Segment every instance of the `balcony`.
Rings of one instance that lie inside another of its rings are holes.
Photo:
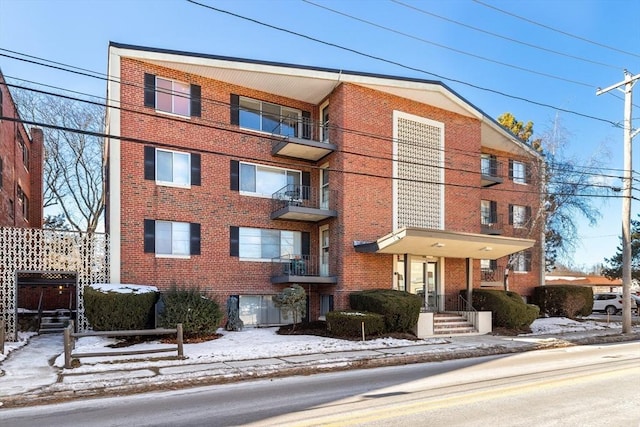
[[[505,268],[501,268],[497,267],[491,268],[481,268],[481,277],[480,275],[481,286],[488,287],[503,287],[504,283],[505,273],[504,275]]]
[[[317,188],[294,184],[290,184],[272,194],[272,200],[271,219],[316,222],[329,218],[337,216],[337,211],[330,209],[330,206],[335,206],[336,192],[328,189],[323,189],[322,192]]]
[[[481,233],[489,235],[502,235],[503,233],[502,215],[484,215],[484,213],[481,217]]]
[[[317,161],[321,159],[336,150],[337,147],[333,144],[293,136],[273,135],[274,140],[271,155],[300,159],[308,161]]]
[[[496,158],[483,157],[481,161],[481,187],[490,187],[499,184],[503,182],[502,163],[498,162]]]
[[[272,259],[271,266],[271,283],[275,284],[290,283],[319,284],[333,284],[337,283],[337,277],[330,274],[329,267],[326,263],[320,264],[318,257],[312,257],[308,255],[294,254],[290,255],[286,255]]]

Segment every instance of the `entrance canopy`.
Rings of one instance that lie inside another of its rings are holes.
[[[490,259],[497,259],[530,248],[535,244],[535,240],[490,235],[455,232],[440,230],[407,227],[392,232],[372,242],[354,242],[354,246],[357,252],[368,253],[403,254],[407,253],[417,255],[454,258]]]

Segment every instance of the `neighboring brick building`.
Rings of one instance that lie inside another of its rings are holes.
[[[272,307],[271,296],[289,284],[300,283],[309,295],[309,317],[315,320],[331,309],[348,308],[348,296],[351,291],[376,288],[400,289],[425,296],[425,309],[441,312],[457,300],[458,291],[486,286],[502,288],[507,258],[514,253],[509,288],[527,297],[541,283],[539,231],[530,227],[540,210],[540,188],[534,177],[541,156],[441,82],[155,49],[111,43],[109,50],[108,122],[108,154],[107,227],[111,240],[111,282],[196,287],[214,293],[223,304],[229,295],[239,295],[242,318],[248,324],[280,323],[280,313]]]
[[[43,134],[41,129],[32,128],[30,137],[21,121],[14,102],[3,76],[0,70],[0,226],[19,227],[42,228],[43,218]]]

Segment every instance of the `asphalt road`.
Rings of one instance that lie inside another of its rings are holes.
[[[56,405],[0,409],[0,426],[222,426],[241,425],[264,426],[315,426],[319,425],[414,426],[435,425],[458,426],[581,426],[640,426],[640,342],[620,344],[581,346],[478,358],[256,381],[113,398],[80,400]]]

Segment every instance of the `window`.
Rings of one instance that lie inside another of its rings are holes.
[[[200,224],[193,223],[152,220],[145,219],[144,224],[144,249],[146,253],[154,253],[158,255],[173,256],[179,256],[200,255]]]
[[[283,256],[293,256],[302,254],[302,232],[267,229],[250,228],[240,227],[238,231],[238,255],[240,258],[269,260]]]
[[[329,142],[329,132],[330,128],[329,115],[329,107],[328,102],[321,107],[321,129],[320,127],[321,135],[321,141],[327,143]]]
[[[323,319],[324,318],[328,312],[333,311],[334,307],[334,299],[333,295],[320,295],[320,315]]]
[[[22,217],[28,220],[29,216],[29,202],[28,198],[20,186],[18,186],[17,190],[18,202],[19,202],[21,206]]]
[[[301,134],[301,111],[299,110],[274,104],[267,102],[255,100],[244,97],[239,97],[239,123],[240,127],[286,136],[299,137]]]
[[[239,172],[239,190],[248,193],[252,193],[263,196],[271,197],[273,194],[287,186],[295,188],[301,185],[301,172],[297,171],[246,163],[241,162]]]
[[[488,225],[495,224],[498,222],[497,217],[497,202],[493,201],[483,200],[481,202],[481,225]]]
[[[28,148],[21,134],[17,132],[17,137],[21,152],[22,156],[22,158],[25,169],[29,170],[29,155]]]
[[[201,87],[198,85],[186,83],[145,73],[144,78],[144,106],[155,108],[158,111],[184,116],[201,117]]]
[[[320,169],[320,209],[329,209],[330,204],[329,203],[330,194],[329,189],[329,170],[326,166]]]
[[[509,174],[514,183],[524,184],[528,184],[528,173],[527,168],[525,163],[518,161],[510,160],[509,165]]]
[[[527,226],[531,216],[531,208],[528,206],[513,205],[509,205],[509,209],[510,223],[516,228],[524,228]]]
[[[274,325],[286,323],[291,317],[285,319],[280,309],[275,306],[272,295],[239,295],[239,304],[240,318],[243,322],[245,326]]]
[[[496,156],[487,154],[481,154],[481,173],[486,176],[497,177],[498,173],[498,165]]]
[[[201,185],[200,171],[201,169],[201,159],[200,154],[165,150],[148,146],[144,148],[145,166],[145,179],[151,180],[155,180],[158,185],[163,185],[185,187],[189,187],[192,185]]]
[[[523,251],[515,254],[512,256],[514,257],[512,261],[513,269],[514,272],[527,272],[531,271],[531,251]]]

